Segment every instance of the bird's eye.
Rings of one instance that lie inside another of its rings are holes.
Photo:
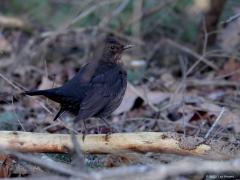
[[[113,46],[110,47],[112,50],[116,48]]]

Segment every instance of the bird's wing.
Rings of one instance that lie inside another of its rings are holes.
[[[57,101],[62,104],[80,104],[80,103],[84,97],[85,98],[87,94],[89,94],[92,88],[91,85],[92,84],[91,82],[93,78],[94,80],[95,74],[101,74],[101,72],[95,73],[96,67],[95,68],[96,64],[94,63],[89,63],[85,65],[84,65],[76,75],[71,79],[65,83],[62,87],[58,88],[57,89],[54,93],[55,101]]]
[[[85,64],[80,70],[73,78],[68,81],[61,87],[59,89],[57,93],[69,100],[75,99],[77,101],[81,101],[81,99],[85,96],[85,92],[88,91],[88,84],[91,79],[92,74],[91,73],[93,67],[92,66],[94,65],[89,64]]]
[[[117,95],[118,95],[121,90],[122,86],[122,78],[119,78],[119,73],[123,73],[117,68],[109,68],[104,71],[105,72],[97,73],[95,74],[89,84],[89,90],[84,94],[86,95],[83,99],[80,105],[80,110],[78,115],[76,119],[77,120],[85,119],[91,117],[95,115],[100,111]]]

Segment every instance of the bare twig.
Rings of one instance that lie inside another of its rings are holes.
[[[135,19],[139,17],[142,17],[143,0],[139,0],[137,1],[133,1],[133,10],[132,19]],[[136,23],[132,25],[132,34],[136,37],[140,37],[141,33],[141,21],[137,21]]]
[[[9,80],[9,79],[2,74],[0,72],[0,77],[9,84],[16,89],[20,91],[22,90],[22,89]]]
[[[106,24],[110,22],[111,18],[112,19],[122,12],[127,6],[130,0],[122,0],[122,1],[118,7],[109,15],[109,14],[103,18],[99,24],[99,27],[103,27],[107,25]]]
[[[14,99],[12,96],[12,103],[14,114],[17,120],[23,131],[26,131],[20,119],[19,118],[15,109],[14,103]]]
[[[163,1],[159,4],[155,6],[152,8],[146,10],[142,13],[137,16],[136,17],[135,15],[133,19],[131,19],[124,24],[123,23],[122,27],[118,28],[121,29],[126,28],[135,23],[139,21],[143,18],[145,18],[152,15],[153,14],[159,11],[167,6],[172,4],[172,3],[176,1],[177,0],[166,0],[168,1]]]
[[[54,162],[48,163],[38,158],[29,155],[25,155],[21,153],[10,151],[3,150],[2,152],[9,153],[23,160],[39,166],[53,171],[60,174],[68,176],[72,176],[72,179],[78,178],[85,179],[101,180],[102,179],[106,180],[113,179],[124,179],[128,180],[149,179],[153,180],[166,179],[170,177],[175,177],[181,175],[199,174],[203,174],[207,173],[211,175],[211,174],[224,173],[228,172],[231,173],[240,173],[240,169],[239,168],[240,164],[240,160],[239,158],[231,160],[225,161],[213,161],[189,158],[186,158],[166,165],[162,164],[148,165],[149,166],[143,165],[137,165],[127,166],[109,169],[98,171],[93,171],[87,174],[82,172],[77,171],[64,166],[63,164]],[[234,174],[228,174],[228,178],[230,175],[232,179],[236,178]]]
[[[214,64],[208,60],[203,56],[202,56],[188,48],[173,41],[169,39],[165,39],[165,43],[166,42],[172,46],[185,52],[186,53],[190,54],[191,55],[200,61],[204,62],[207,65],[215,70],[218,70],[218,67]]]
[[[64,29],[69,27],[82,19],[86,17],[90,14],[94,12],[97,8],[104,6],[107,4],[112,3],[118,2],[121,0],[104,0],[106,1],[102,1],[97,4],[93,6],[92,6],[86,10],[82,12],[74,18],[64,26]]]
[[[185,137],[186,135],[186,114],[184,108],[185,107],[184,104],[184,99],[186,91],[186,83],[187,75],[186,77],[187,63],[187,59],[184,59],[184,58],[180,56],[179,59],[179,63],[181,68],[182,76],[182,81],[179,85],[179,89],[178,87],[176,91],[175,94],[178,93],[177,90],[180,90],[180,92],[182,95],[181,106],[183,107],[182,109],[183,119],[182,124],[183,122],[184,132]]]
[[[207,46],[210,46],[214,44],[216,40],[216,33],[218,23],[225,4],[228,1],[224,0],[210,0],[209,3],[209,7],[205,13],[204,14],[201,22],[199,27],[199,31],[197,39],[197,51],[199,52],[203,52],[206,50]]]
[[[43,168],[46,168],[60,174],[69,176],[80,177],[86,179],[87,179],[88,176],[83,173],[75,171],[74,169],[71,169],[67,167],[64,164],[52,161],[47,163],[41,159],[38,158],[30,155],[29,154],[27,155],[21,153],[6,149],[1,148],[0,151],[6,153],[6,154],[10,154],[20,159],[28,162],[39,166]]]
[[[213,172],[217,173],[229,171],[227,172],[238,172],[239,174],[240,169],[236,167],[240,165],[240,160],[238,159],[234,159],[232,160],[223,162],[213,161],[209,161],[189,160],[185,160],[185,162],[179,162],[175,164],[173,164],[169,167],[176,165],[180,165],[179,163],[184,167],[179,169],[181,170],[176,171],[176,174],[189,173],[192,171],[193,172],[203,173],[206,172]],[[173,171],[168,171],[171,172]],[[174,166],[176,167],[178,166]]]
[[[78,141],[75,133],[74,132],[70,132],[71,134],[71,139],[73,144],[73,148],[75,153],[77,157],[77,158],[74,159],[78,166],[78,169],[86,170],[86,169],[84,165],[84,157],[82,152],[81,149],[80,145]]]
[[[217,86],[215,87],[230,86],[237,87],[239,86],[239,82],[234,81],[218,80],[214,79],[216,80],[202,80],[192,79],[188,79],[187,81],[187,85],[188,87],[195,86]]]
[[[211,127],[207,133],[204,138],[207,139],[212,131],[218,123],[222,116],[225,110],[223,106],[217,118],[214,123]]]
[[[208,37],[209,35],[207,31],[206,23],[206,19],[204,16],[202,22],[203,20],[202,24],[203,22],[203,28],[204,38],[202,52],[202,56],[204,56],[206,52],[208,43]]]
[[[167,179],[170,177],[175,177],[179,175],[187,175],[195,173],[199,174],[210,173],[232,172],[239,173],[240,171],[239,167],[240,165],[240,159],[236,159],[227,161],[210,161],[194,159],[187,158],[182,160],[172,163],[166,165],[160,164],[162,165],[148,166],[132,166],[116,168],[115,169],[102,171],[96,176],[100,179],[113,179],[117,177],[118,179],[135,180],[141,179],[148,180],[158,180]],[[232,177],[233,179],[236,178],[233,173]]]
[[[204,55],[202,56],[199,54],[190,49],[189,48],[177,43],[170,39],[164,39],[160,41],[160,42],[155,45],[153,50],[152,53],[149,54],[147,65],[149,67],[151,63],[151,61],[153,57],[157,51],[162,45],[167,43],[172,46],[192,56],[196,58],[197,60],[189,69],[186,73],[186,76],[188,76],[199,63],[202,62],[204,63],[215,70],[219,69],[218,68],[216,65],[207,59],[206,58],[207,54],[206,56]]]
[[[240,17],[240,13],[235,14],[234,16],[232,16],[225,21],[221,22],[220,24],[224,26],[225,26],[231,22],[234,21]]]

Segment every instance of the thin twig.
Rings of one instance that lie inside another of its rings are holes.
[[[122,0],[122,1],[118,7],[109,15],[109,14],[103,18],[99,24],[99,27],[103,27],[107,25],[108,22],[109,24],[110,20],[111,20],[119,14],[126,8],[129,3],[130,0]]]
[[[182,109],[183,119],[182,123],[183,121],[184,132],[184,136],[186,136],[186,119],[184,99],[186,91],[186,83],[187,75],[186,77],[187,63],[187,59],[183,59],[180,55],[179,59],[179,63],[181,68],[182,76],[182,80],[180,84],[179,83],[179,88],[176,89],[181,90],[181,92],[180,92],[182,95],[181,106],[183,107]],[[177,92],[176,90],[175,95]]]
[[[78,157],[73,160],[77,161],[78,169],[86,170],[86,168],[84,164],[84,157],[82,152],[81,149],[80,145],[77,139],[76,135],[73,131],[69,132],[71,133],[71,138],[73,145],[73,149],[75,153],[77,156]]]
[[[219,122],[225,110],[223,106],[217,118],[214,123],[211,127],[207,133],[204,138],[207,139],[212,131]]]
[[[20,120],[16,112],[14,104],[14,97],[12,97],[12,103],[14,114],[17,120],[23,131],[27,131],[26,130]]]
[[[208,35],[206,24],[206,19],[207,18],[203,17],[203,24],[204,36],[204,40],[202,52],[202,56],[204,56],[206,52],[207,48],[208,40],[209,33]]]
[[[239,86],[239,82],[235,81],[218,80],[215,79],[214,81],[214,79],[212,80],[204,80],[192,79],[188,79],[187,82],[187,86],[189,87],[194,86],[198,87],[196,86],[218,86],[220,87],[225,86],[229,86],[238,87]]]
[[[232,16],[225,21],[221,22],[220,24],[224,26],[225,26],[231,22],[234,21],[240,17],[240,13],[235,14],[234,16]]]
[[[152,15],[155,13],[159,12],[159,11],[167,6],[172,4],[172,3],[176,1],[177,0],[166,0],[168,1],[163,1],[159,4],[155,6],[152,8],[146,10],[142,13],[132,19],[131,19],[121,26],[119,29],[125,29],[129,27],[131,25],[141,20],[142,19]]]
[[[208,60],[203,56],[202,56],[188,48],[182,45],[178,44],[178,43],[173,41],[169,39],[165,39],[164,41],[176,48],[181,50],[191,55],[199,60],[203,62],[207,65],[215,70],[218,70],[218,67],[214,64]]]
[[[64,29],[68,28],[72,25],[84,18],[86,17],[95,11],[96,11],[96,9],[102,6],[105,6],[106,4],[118,2],[121,0],[106,0],[104,1],[99,1],[99,3],[93,6],[92,6],[84,11],[82,12],[78,15],[65,25]]]
[[[20,88],[12,82],[2,74],[0,72],[0,77],[9,84],[16,89],[22,91],[22,89]]]

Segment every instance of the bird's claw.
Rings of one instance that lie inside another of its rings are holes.
[[[108,141],[109,137],[109,135],[110,137],[112,133],[112,129],[107,133],[106,133],[105,137],[105,141]]]

